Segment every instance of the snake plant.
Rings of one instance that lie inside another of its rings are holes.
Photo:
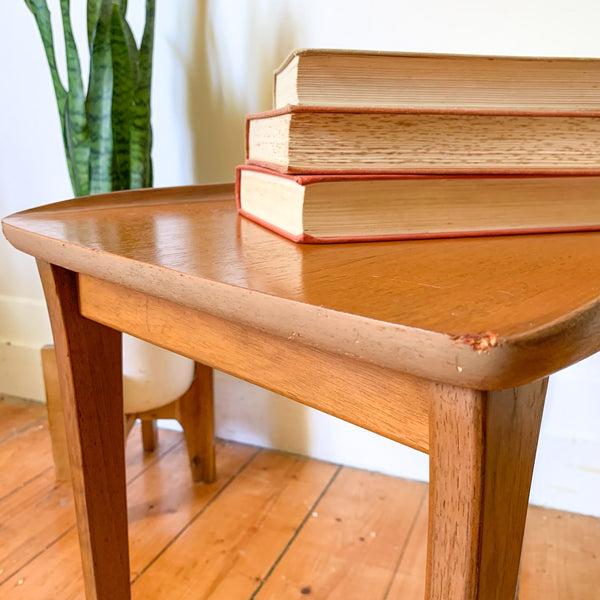
[[[46,0],[25,0],[26,5],[34,15],[42,40],[51,75],[59,113],[68,168],[75,196],[152,186],[152,180],[150,103],[155,11],[155,0],[146,0],[145,28],[138,48],[126,18],[127,0],[87,0],[87,32],[90,60],[89,81],[85,92],[79,56],[70,20],[70,0],[60,0],[65,47],[68,85],[64,87],[57,68],[50,14]]]

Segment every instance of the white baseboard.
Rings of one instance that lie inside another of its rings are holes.
[[[0,295],[0,342],[8,342],[14,345],[29,347],[40,347],[51,342],[52,337],[49,319],[45,302],[42,297],[40,299],[17,296]]]
[[[600,442],[591,440],[565,439],[542,433],[537,453],[530,498],[531,504],[577,513],[600,517]]]
[[[215,378],[216,412],[216,430],[218,436],[227,439],[306,455],[323,460],[401,477],[423,481],[428,481],[428,459],[426,455],[252,385],[218,372]],[[552,424],[546,421],[541,431],[530,499],[531,504],[600,517],[600,440],[578,439],[567,439],[554,435]],[[547,402],[559,401],[549,397]]]
[[[45,400],[40,352],[41,347],[52,340],[48,315],[45,302],[39,299],[0,295],[0,393],[41,401]]]
[[[40,352],[40,347],[32,347],[0,342],[0,393],[12,396],[40,401],[45,401],[45,397]]]

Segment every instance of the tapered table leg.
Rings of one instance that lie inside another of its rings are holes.
[[[49,310],[56,351],[78,525],[87,600],[128,600],[130,596],[122,392],[121,333],[82,317],[78,311],[77,276],[70,271],[39,261],[38,266]]]
[[[216,480],[216,471],[214,433],[213,378],[213,369],[203,364],[196,362],[194,380],[187,392],[176,401],[176,417],[184,430],[193,482],[199,482],[209,483]]]
[[[152,419],[141,419],[142,440],[143,448],[145,452],[153,452],[158,445],[158,430],[156,420]]]
[[[484,392],[463,389],[445,385],[436,385],[430,420],[430,509],[426,600],[514,600],[517,587],[521,550],[532,474],[547,383],[545,379],[511,390]]]

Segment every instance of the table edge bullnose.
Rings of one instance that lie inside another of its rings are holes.
[[[565,317],[536,330],[513,336],[502,337],[492,332],[468,332],[446,333],[386,322],[274,296],[264,293],[186,274],[87,247],[78,246],[79,252],[73,253],[73,244],[28,231],[5,219],[2,224],[6,238],[16,248],[37,258],[73,271],[110,282],[279,336],[316,348],[419,377],[469,388],[487,390],[512,388],[539,379],[591,355],[600,350],[600,298]],[[120,263],[125,276],[115,276],[115,263]],[[303,322],[302,332],[290,324]],[[322,327],[327,318],[327,329]]]

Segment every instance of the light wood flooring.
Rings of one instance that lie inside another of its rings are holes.
[[[181,433],[161,429],[159,448],[153,455],[143,455],[139,430],[135,429],[128,440],[127,465],[133,600],[283,600],[307,598],[334,600],[421,600],[423,593],[427,515],[427,485],[221,440],[217,449],[218,481],[209,485],[191,485]],[[71,485],[55,483],[44,405],[0,397],[0,599],[5,600],[82,600],[83,596]],[[598,600],[600,596],[600,519],[531,507],[529,512],[520,582],[520,600]]]

